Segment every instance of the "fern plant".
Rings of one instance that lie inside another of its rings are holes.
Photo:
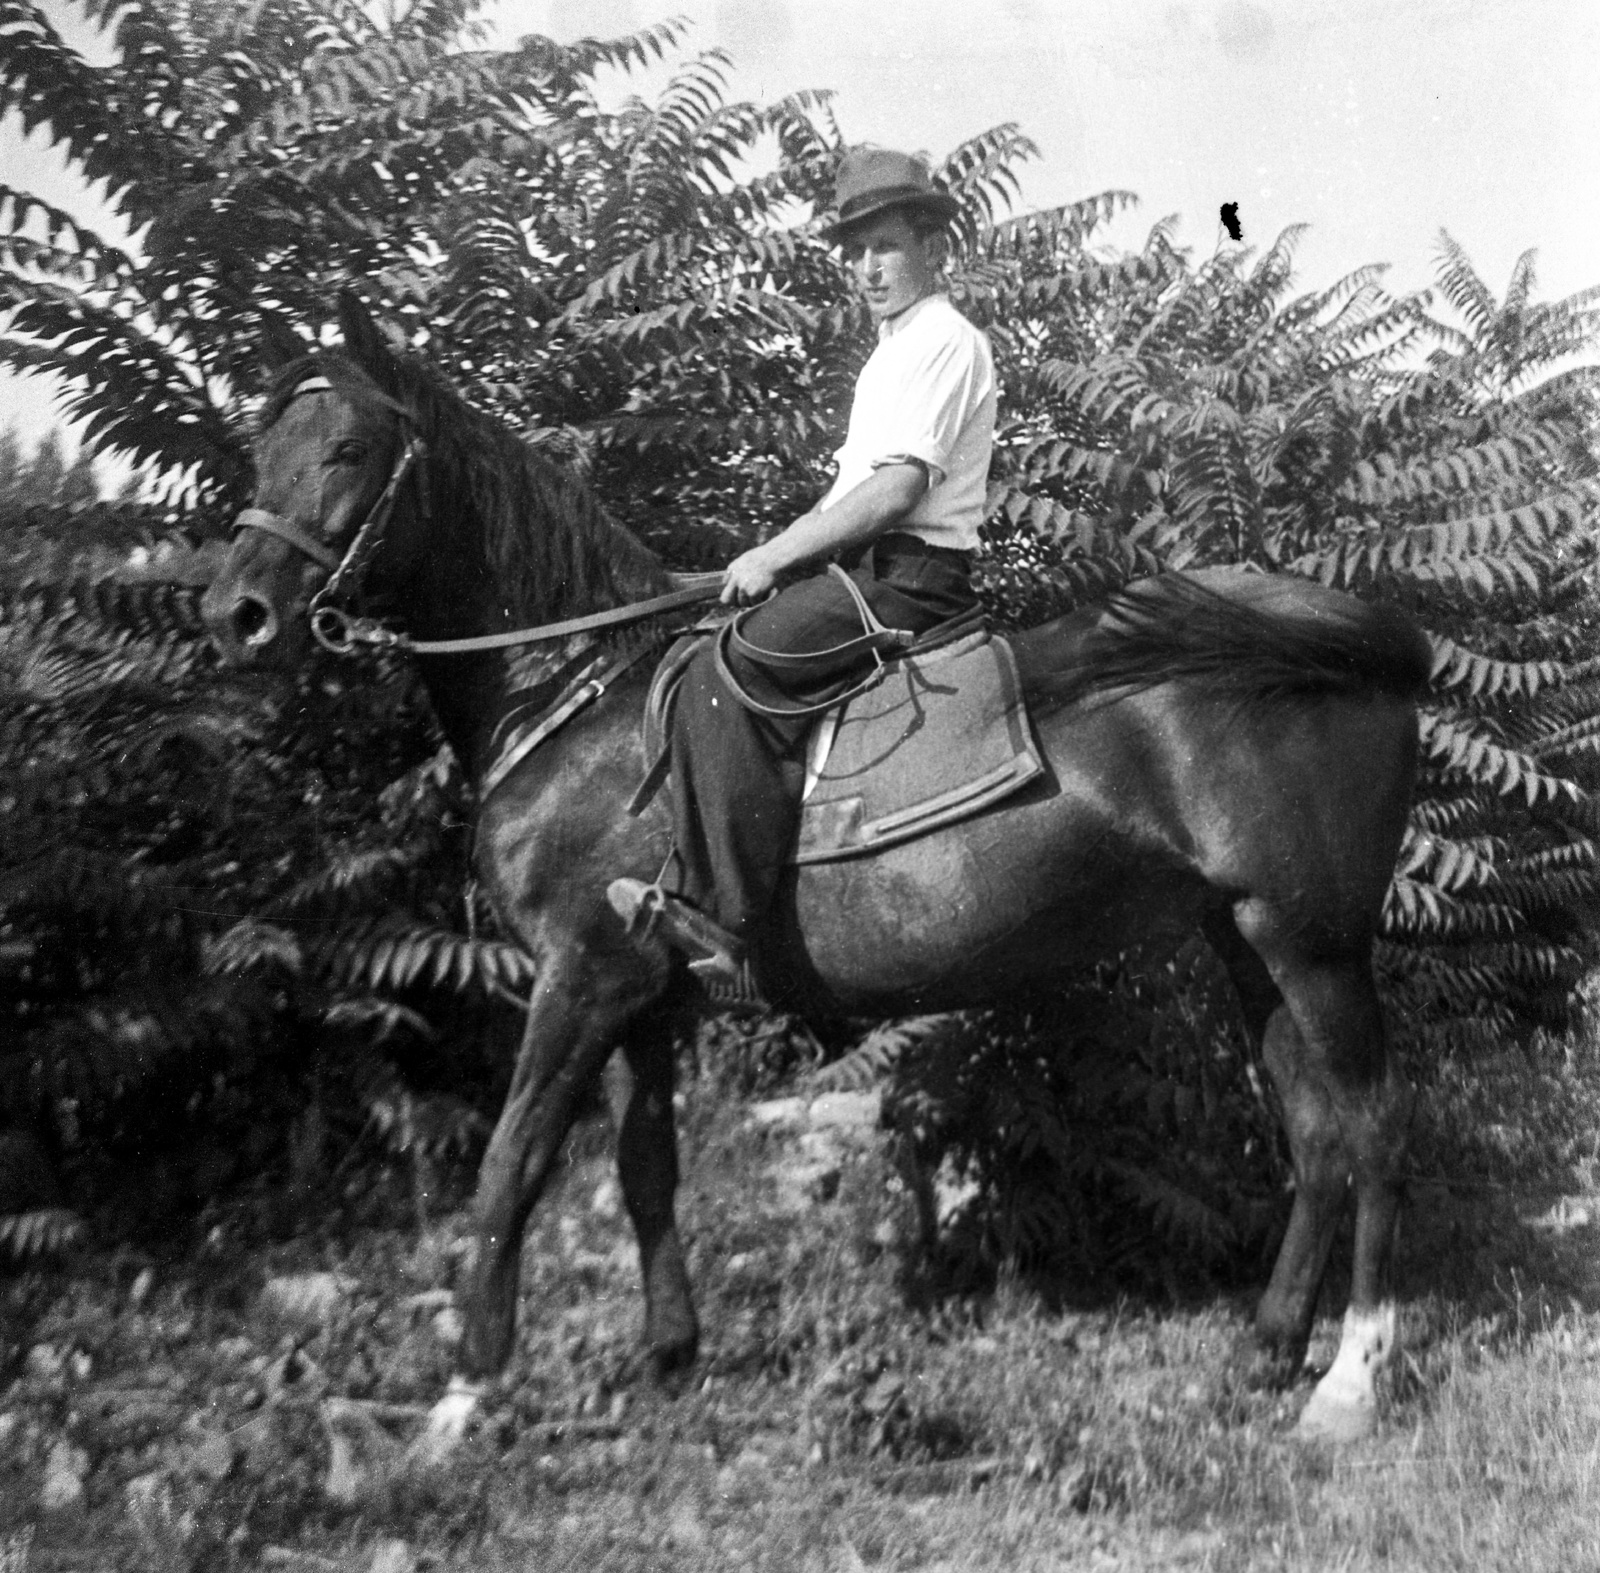
[[[1197,940],[1172,957],[1129,956],[1052,995],[997,1009],[926,1018],[880,1028],[812,1079],[819,1090],[883,1086],[885,1122],[896,1135],[922,1220],[923,1238],[959,1275],[1017,1265],[1064,1274],[1078,1285],[1098,1278],[1160,1291],[1197,1276],[1225,1279],[1254,1268],[1270,1247],[1286,1168],[1277,1129],[1239,1024],[1226,975]]]
[[[116,23],[117,62],[96,69],[67,49],[36,4],[0,0],[0,104],[50,131],[85,175],[105,179],[130,230],[150,225],[139,259],[23,192],[0,204],[0,358],[66,376],[97,440],[166,466],[191,467],[206,496],[240,499],[262,338],[310,342],[350,282],[471,398],[586,472],[614,511],[681,566],[707,565],[788,522],[819,494],[869,338],[817,219],[842,143],[824,93],[762,106],[727,102],[722,56],[682,58],[684,23],[566,47],[536,37],[501,52],[478,48],[470,0],[413,5],[383,21],[344,0],[271,0],[246,8],[79,0],[88,16]],[[1529,258],[1497,301],[1447,236],[1441,243],[1439,298],[1387,296],[1373,267],[1308,296],[1291,296],[1295,230],[1256,257],[1233,247],[1196,263],[1159,224],[1137,252],[1108,252],[1100,231],[1132,198],[1112,192],[1047,213],[1007,217],[1028,139],[1004,125],[959,146],[934,173],[962,204],[950,289],[993,339],[1004,397],[981,578],[1001,622],[1033,623],[1143,571],[1228,562],[1311,577],[1416,610],[1436,644],[1420,793],[1388,907],[1381,961],[1395,1019],[1418,1048],[1463,1047],[1563,1022],[1591,950],[1596,670],[1591,666],[1594,374],[1559,369],[1594,334],[1594,295],[1540,305]],[[32,588],[10,590],[3,750],[22,765],[25,834],[7,854],[4,955],[101,956],[100,969],[25,977],[30,1066],[56,1023],[151,980],[193,976],[197,1021],[211,989],[265,1023],[333,1023],[353,1065],[426,1063],[428,1034],[455,987],[511,1010],[526,967],[463,911],[457,792],[407,679],[385,668],[358,680],[320,666],[275,701],[231,689],[200,656],[180,592],[127,583],[126,555],[48,521],[31,534]],[[1159,1212],[1165,1183],[1207,1204],[1214,1193],[1129,1136],[1136,1172],[1118,1174],[1095,1121],[1121,1125],[1136,1088],[1199,1074],[1136,1059],[1097,1105],[1050,1079],[1046,1027],[983,1020],[940,1038],[927,1118],[1004,1194],[1014,1172],[1041,1196],[1068,1173]],[[1021,1151],[993,1132],[1027,1127],[986,1101],[1006,1087],[1018,1108],[1060,1095],[1068,1124]],[[675,57],[661,94],[605,107],[596,78]],[[402,1099],[381,1092],[366,1104],[383,1132],[421,1130]],[[1223,1237],[1176,1202],[1204,1256]],[[1182,1019],[1181,991],[1160,995],[1157,1020]],[[180,898],[202,876],[215,907]]]
[[[113,531],[102,516],[96,535],[75,553],[70,519],[53,551],[21,553],[0,585],[0,755],[5,761],[7,833],[0,860],[0,1130],[33,1132],[82,1197],[94,1198],[105,1165],[158,1160],[187,1145],[215,1157],[227,1144],[259,1162],[307,1095],[322,1096],[349,1128],[429,1159],[469,1150],[482,1134],[482,1118],[444,1083],[445,1049],[425,1050],[441,1025],[452,1033],[456,1068],[475,1063],[457,1047],[495,1033],[530,976],[522,952],[465,926],[460,903],[463,813],[419,689],[404,670],[378,671],[353,684],[327,664],[272,688],[220,673],[199,625],[193,586],[138,577],[107,561]],[[63,1243],[62,1220],[0,1199],[0,1234],[18,1250]],[[208,552],[173,532],[150,554],[165,573],[204,575]],[[147,510],[119,531],[123,542],[150,528]],[[183,1184],[203,1184],[230,1166],[215,1163]]]
[[[1135,572],[1227,562],[1310,576],[1354,593],[1399,601],[1420,615],[1435,645],[1435,693],[1423,717],[1423,765],[1416,810],[1386,911],[1382,961],[1397,1021],[1420,1045],[1462,1044],[1568,1024],[1576,982],[1593,960],[1586,913],[1593,893],[1587,736],[1599,693],[1589,652],[1593,609],[1593,371],[1537,380],[1553,361],[1594,336],[1592,293],[1548,307],[1530,306],[1531,264],[1520,264],[1506,305],[1498,307],[1446,236],[1441,257],[1441,292],[1468,314],[1466,330],[1438,322],[1425,298],[1390,299],[1366,269],[1315,295],[1286,300],[1296,232],[1286,233],[1258,262],[1230,249],[1193,268],[1158,226],[1141,255],[1110,265],[1083,258],[1072,238],[1028,230],[984,277],[1013,399],[991,527],[995,600],[1014,617],[1029,621]]]

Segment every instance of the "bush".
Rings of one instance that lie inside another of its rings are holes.
[[[0,242],[1,359],[67,376],[94,439],[191,477],[221,507],[243,499],[264,340],[313,343],[348,284],[471,398],[586,474],[615,512],[679,566],[708,565],[780,527],[817,496],[866,344],[864,313],[812,217],[842,147],[822,93],[763,107],[727,102],[716,52],[680,64],[656,101],[598,107],[596,73],[653,62],[682,47],[679,22],[611,41],[472,50],[469,4],[413,6],[381,23],[359,8],[301,0],[244,8],[84,3],[88,15],[116,19],[117,63],[90,68],[25,0],[0,0],[0,102],[50,134],[148,238],[136,261],[39,199],[13,192]],[[1531,257],[1497,301],[1446,235],[1435,301],[1387,296],[1369,267],[1314,295],[1291,296],[1294,230],[1259,256],[1230,247],[1196,265],[1159,224],[1137,252],[1108,253],[1098,231],[1133,199],[1111,192],[1047,213],[1005,217],[1028,139],[1004,125],[959,146],[934,173],[962,205],[951,292],[992,335],[1005,396],[982,577],[999,621],[1029,624],[1145,571],[1227,562],[1304,575],[1415,610],[1434,642],[1419,796],[1387,908],[1380,965],[1393,1019],[1416,1055],[1463,1050],[1567,1023],[1592,951],[1597,670],[1591,662],[1595,373],[1558,371],[1597,323],[1588,299],[1536,304]],[[30,587],[11,586],[0,744],[21,779],[21,832],[4,854],[0,949],[13,971],[17,1047],[0,1060],[4,1101],[67,1138],[87,1120],[114,1135],[137,1085],[228,1086],[245,1058],[330,1022],[362,1047],[425,1065],[429,1017],[447,983],[495,1000],[526,982],[527,960],[479,934],[459,855],[467,804],[407,675],[385,667],[353,679],[322,663],[269,693],[219,676],[194,636],[191,591],[132,582],[108,517],[91,531],[29,526]],[[985,1251],[1029,1250],[1045,1217],[1115,1252],[1059,1186],[1083,1179],[1170,1221],[1206,1262],[1253,1234],[1209,1177],[1204,1147],[1134,1140],[1154,1086],[1205,1098],[1213,1028],[1148,1058],[1140,1034],[1188,1019],[1199,983],[1125,970],[1104,1053],[1071,1035],[1072,1075],[1048,1066],[1062,1035],[1043,1018],[969,1020],[897,1095],[989,1188]],[[1218,1127],[1230,1156],[1254,1129],[1254,1105],[1236,1083]],[[175,574],[200,548],[150,537],[144,552]]]

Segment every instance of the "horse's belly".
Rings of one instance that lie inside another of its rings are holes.
[[[866,858],[805,868],[794,889],[792,961],[846,1009],[904,1011],[954,1008],[991,999],[1004,989],[1040,983],[1169,930],[1191,930],[1202,904],[1203,887],[1186,871],[1165,860],[1150,859],[1088,826],[1079,835],[1020,836],[1016,815],[1003,813]]]

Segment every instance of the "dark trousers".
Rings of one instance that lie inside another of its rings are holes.
[[[719,675],[709,647],[690,663],[675,705],[671,742],[673,801],[680,879],[678,891],[746,943],[754,946],[797,834],[807,738],[816,718],[771,718],[741,706]],[[977,605],[968,570],[968,554],[932,547],[909,535],[893,533],[880,537],[849,572],[879,620],[888,627],[921,633]],[[792,585],[756,609],[740,625],[745,639],[763,650],[792,653],[828,651],[862,635],[862,619],[847,589],[825,571]],[[731,648],[727,657],[735,679],[761,702],[776,706],[832,700],[858,682],[873,665],[871,655],[856,651],[833,661],[809,661],[803,685],[783,679]]]

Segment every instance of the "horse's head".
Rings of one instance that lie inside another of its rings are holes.
[[[346,353],[319,357],[301,354],[279,370],[255,450],[257,484],[251,506],[241,512],[233,545],[202,603],[202,615],[226,660],[239,664],[291,667],[308,654],[310,599],[336,579],[339,593],[394,587],[416,563],[424,480],[407,454],[415,433],[399,399],[399,367],[369,316],[348,296],[339,303]]]

